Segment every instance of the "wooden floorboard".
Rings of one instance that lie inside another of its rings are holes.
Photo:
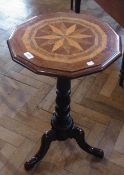
[[[50,128],[50,120],[55,103],[56,85],[56,79],[45,76],[40,76],[33,73],[12,61],[6,42],[15,26],[36,15],[59,11],[68,11],[70,14],[70,0],[52,0],[54,1],[46,0],[32,0],[18,1],[14,0],[10,1],[6,0],[0,0],[0,175],[65,175],[118,175],[124,175],[124,89],[118,86],[118,80],[121,64],[121,58],[118,60],[104,71],[99,73],[77,79],[72,81],[71,109],[71,113],[76,124],[84,129],[86,138],[91,145],[102,148],[105,153],[105,158],[102,160],[97,159],[81,150],[73,139],[62,142],[57,141],[53,142],[45,158],[34,169],[29,172],[24,171],[24,162],[30,158],[37,150],[39,148],[41,137],[44,131]],[[119,26],[117,22],[106,13],[92,0],[82,0],[81,13],[91,14],[108,23],[122,36],[123,45],[124,47],[124,30]]]

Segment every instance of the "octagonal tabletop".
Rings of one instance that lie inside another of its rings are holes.
[[[36,73],[41,74],[53,76],[63,76],[71,78],[74,78],[100,71],[107,67],[111,63],[117,58],[121,55],[121,46],[119,37],[113,30],[110,26],[103,22],[102,22],[95,18],[87,15],[71,13],[54,13],[50,14],[38,16],[31,19],[21,25],[17,26],[15,30],[8,41],[8,43],[13,60],[21,64]]]

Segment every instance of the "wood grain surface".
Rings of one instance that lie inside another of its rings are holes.
[[[105,70],[101,72],[73,80],[72,81],[72,95],[71,102],[72,116],[77,125],[85,129],[87,141],[94,146],[104,149],[105,155],[105,159],[101,160],[96,159],[82,151],[76,144],[74,140],[68,140],[65,142],[55,142],[51,144],[50,149],[44,160],[34,169],[27,173],[24,169],[24,162],[36,152],[41,142],[41,136],[47,128],[49,130],[51,117],[55,106],[56,83],[56,79],[51,77],[35,74],[12,60],[7,46],[6,41],[9,37],[12,30],[15,26],[22,23],[28,19],[36,15],[50,13],[58,11],[64,11],[69,12],[70,4],[70,0],[26,0],[22,1],[12,0],[0,0],[0,132],[0,175],[119,175],[124,175],[124,89],[118,86],[118,77],[122,60],[120,58]],[[88,14],[98,17],[100,21],[104,21],[108,23],[118,32],[118,23],[102,10],[102,8],[96,4],[95,0],[82,0],[81,9],[81,14],[86,10]],[[120,27],[122,39],[124,42],[124,30]]]
[[[111,63],[117,58],[121,55],[121,48],[120,39],[118,35],[112,30],[112,28],[105,23],[93,17],[86,15],[78,15],[74,13],[54,13],[32,18],[32,19],[17,27],[8,42],[11,53],[14,60],[33,71],[36,73],[49,75],[56,76],[66,76],[72,78],[74,78],[102,70]]]

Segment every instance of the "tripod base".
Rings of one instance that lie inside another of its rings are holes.
[[[41,160],[42,160],[47,152],[52,141],[59,140],[66,140],[68,138],[73,138],[75,139],[77,143],[80,147],[82,149],[88,153],[89,153],[99,158],[103,158],[104,157],[104,153],[101,149],[95,148],[86,143],[85,139],[85,135],[83,130],[80,128],[73,126],[69,129],[65,130],[64,129],[63,136],[61,131],[60,134],[53,129],[48,130],[50,131],[44,133],[41,140],[41,145],[39,150],[35,155],[35,156],[30,159],[30,160],[26,162],[24,166],[26,170],[30,170],[31,169]]]
[[[102,158],[103,158],[104,154],[102,150],[97,148],[95,148],[86,143],[85,139],[85,135],[83,130],[82,129],[75,126],[74,125],[73,120],[70,114],[70,102],[71,84],[71,80],[67,78],[63,77],[57,79],[56,103],[55,110],[55,111],[53,114],[51,122],[52,129],[51,129],[47,132],[44,133],[41,140],[41,145],[39,150],[35,155],[35,156],[30,159],[32,160],[27,161],[24,166],[26,170],[29,170],[35,166],[39,161],[43,159],[48,150],[51,143],[51,142],[56,140],[63,141],[69,138],[71,138],[75,139],[78,145],[85,151],[97,157]]]

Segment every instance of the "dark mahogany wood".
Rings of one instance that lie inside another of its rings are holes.
[[[27,68],[38,74],[42,74],[52,76],[64,76],[70,78],[75,78],[96,72],[100,71],[104,69],[114,61],[121,55],[121,48],[120,39],[118,35],[112,30],[112,28],[105,23],[100,21],[97,19],[87,15],[83,15],[72,13],[54,13],[56,14],[51,14],[39,16],[32,19],[17,27],[13,33],[8,41],[9,46],[13,60],[21,64]],[[28,53],[27,57],[24,55]]]
[[[56,135],[55,131],[51,129],[51,130],[48,131],[43,134],[41,141],[41,145],[38,151],[35,155],[35,156],[32,157],[29,161],[25,162],[24,166],[26,170],[28,170],[32,169],[35,165],[36,164],[41,160],[43,159],[47,152],[51,143],[51,142],[56,140]]]
[[[57,77],[57,92],[55,111],[52,116],[51,123],[52,128],[47,132],[44,133],[41,140],[41,145],[37,153],[28,161],[24,165],[26,170],[29,170],[34,167],[36,163],[43,159],[43,158],[47,152],[52,141],[59,140],[65,140],[69,138],[74,138],[80,147],[85,151],[99,158],[103,158],[104,154],[102,150],[97,148],[92,147],[86,143],[84,133],[82,129],[75,126],[72,118],[70,114],[70,103],[71,83],[71,79],[93,73],[105,69],[109,65],[116,59],[121,55],[121,45],[119,36],[105,23],[103,23],[96,19],[90,16],[86,15],[79,15],[71,13],[58,13],[52,14],[39,16],[32,19],[17,27],[8,41],[8,45],[13,59],[15,61],[36,73],[41,74],[53,76]]]
[[[111,0],[107,1],[109,0],[97,0],[95,1],[102,6],[100,7],[104,7],[102,8],[107,12],[119,23],[120,23],[121,26],[124,27],[124,11],[123,13],[124,7],[124,2],[123,0],[119,0],[115,1]],[[122,64],[121,68],[120,73],[119,85],[122,86],[123,86],[124,82],[124,54],[123,52]],[[81,0],[75,0],[75,11],[76,13],[80,13],[80,10]],[[73,5],[74,1],[72,0],[71,1],[71,10],[73,10]]]
[[[119,24],[123,27],[124,27],[124,1],[122,0],[94,0],[100,5],[101,5],[102,8],[114,18],[116,19]]]
[[[51,121],[52,129],[51,129],[42,136],[40,149],[38,151],[30,160],[25,163],[25,165],[24,165],[26,170],[29,170],[35,166],[39,161],[43,159],[43,158],[47,152],[52,141],[59,140],[63,141],[69,138],[74,138],[79,146],[85,151],[99,158],[103,158],[104,154],[104,153],[101,149],[95,148],[86,143],[85,139],[85,135],[83,130],[82,129],[75,126],[74,125],[72,118],[70,114],[70,102],[71,84],[71,80],[67,78],[62,77],[57,79],[57,89],[56,94],[57,92],[56,102],[55,113],[53,113],[53,116]]]
[[[124,0],[114,0],[116,1],[112,0],[96,0],[97,3],[101,5],[101,7],[113,17],[123,28],[124,26]],[[120,72],[121,72],[120,74],[120,78],[119,82],[120,86],[123,86],[124,82],[124,54],[123,52],[122,64]]]

